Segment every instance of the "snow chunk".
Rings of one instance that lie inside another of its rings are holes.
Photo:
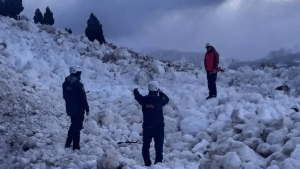
[[[91,119],[89,120],[85,123],[84,122],[83,128],[84,126],[84,130],[83,132],[88,134],[97,135],[100,133],[100,128],[98,126],[96,121]]]
[[[167,116],[164,117],[165,122],[165,126],[164,130],[165,128],[165,133],[174,133],[178,131],[177,120],[169,117]]]
[[[23,150],[26,151],[35,147],[36,147],[37,139],[34,137],[29,137],[26,141],[23,146]]]
[[[115,118],[114,115],[113,111],[109,110],[104,110],[106,111],[101,112],[98,117],[98,122],[101,126],[105,125],[103,126],[108,126],[110,124],[114,123]]]
[[[175,142],[177,143],[173,143],[171,146],[171,149],[174,149],[178,151],[187,151],[191,149],[191,145],[189,143],[179,142]]]
[[[243,112],[242,114],[240,110],[235,110],[237,109],[233,110],[231,117],[231,119],[233,123],[240,124],[245,122],[245,118]]]
[[[119,158],[117,153],[113,150],[112,149],[108,149],[103,155],[99,160],[98,158],[97,165],[97,169],[118,169],[119,165],[120,166],[119,162]]]
[[[297,144],[300,144],[300,139],[299,137],[295,137],[291,139],[283,146],[282,150],[282,154],[283,153],[287,155],[290,155],[294,150],[296,148]]]
[[[207,149],[207,148],[210,144],[207,140],[203,139],[202,141],[194,146],[192,150],[193,153],[199,152],[204,153]]]
[[[198,116],[192,116],[185,118],[181,123],[181,131],[185,134],[189,134],[194,136],[198,133],[202,131],[205,131],[208,126],[208,123],[202,118]]]
[[[56,144],[55,146],[56,156],[60,156],[64,154],[65,154],[65,150],[63,146],[59,144]]]
[[[97,162],[96,160],[90,160],[92,161],[87,161],[83,164],[83,168],[91,169],[92,168],[95,166],[96,166]]]
[[[31,161],[25,158],[21,158],[20,161],[21,168],[25,168],[30,162]]]
[[[49,132],[50,133],[54,134],[55,135],[56,135],[63,131],[61,127],[55,122],[51,122],[53,123],[46,123],[45,126]]]
[[[141,134],[143,130],[142,125],[141,123],[137,124],[139,123],[134,123],[131,127],[130,125],[130,130],[133,132],[139,132],[137,133]]]
[[[235,151],[239,156],[242,162],[251,162],[260,166],[265,165],[265,164],[262,157],[258,156],[255,151],[249,148],[248,146],[241,142],[237,141],[235,141],[231,138],[229,138],[228,140],[229,142],[229,146],[228,144],[229,151]]]
[[[36,26],[36,25],[31,22],[29,22],[21,20],[22,21],[18,21],[17,24],[18,27],[23,30],[35,33],[36,32],[40,29]]]
[[[241,160],[237,154],[236,152],[228,152],[225,156],[223,160],[223,165],[224,169],[239,169],[241,164]]]
[[[298,161],[300,161],[300,145],[297,145],[295,150],[293,152],[291,156],[293,158]]]
[[[156,60],[156,61],[153,62],[152,67],[155,73],[160,74],[160,75],[165,73],[165,70],[162,64],[160,63],[162,62],[160,62]]]
[[[284,160],[284,162],[282,164],[281,169],[298,169],[300,168],[300,164],[299,161],[296,160],[292,158],[291,158]]]
[[[34,135],[36,138],[41,139],[44,135],[42,133],[38,133]]]
[[[6,127],[0,125],[0,132],[5,132],[6,131]]]
[[[208,107],[212,107],[220,105],[219,104],[219,99],[218,98],[215,98],[207,100],[203,103],[203,106]]]
[[[188,134],[184,134],[186,135],[183,135],[183,141],[188,143],[192,141],[193,140],[193,136]]]
[[[101,156],[105,153],[104,152],[102,148],[100,147],[96,148],[94,148],[93,151],[96,155]]]
[[[266,142],[272,145],[275,144],[279,144],[283,143],[284,138],[288,133],[289,132],[285,132],[282,130],[276,130],[272,132],[268,135],[268,136],[266,140]]]
[[[199,169],[210,169],[211,167],[211,161],[206,158],[201,158],[200,160],[200,164],[198,168]]]
[[[268,122],[272,122],[272,120],[280,118],[279,117],[279,113],[278,115],[277,110],[272,107],[268,105],[264,105],[260,107],[257,112],[260,119],[265,122],[268,123]]]
[[[135,77],[135,80],[138,85],[145,85],[149,83],[152,79],[149,74],[144,71],[140,71]]]
[[[138,132],[134,131],[130,134],[131,139],[134,141],[139,141],[141,138]]]
[[[272,154],[270,148],[271,147],[270,144],[266,143],[263,143],[261,144],[257,147],[256,152],[260,154],[261,156],[266,157],[270,156]]]
[[[274,165],[270,166],[266,169],[280,169],[278,166]]]
[[[243,163],[241,167],[244,169],[261,169],[261,168],[257,166],[253,163],[249,162],[251,163]]]

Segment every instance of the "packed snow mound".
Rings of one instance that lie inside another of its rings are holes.
[[[0,164],[5,168],[77,168],[95,169],[103,166],[140,169],[145,169],[141,154],[142,146],[142,121],[143,117],[140,105],[134,100],[133,89],[138,87],[142,94],[147,94],[147,83],[153,80],[158,81],[161,89],[170,97],[170,103],[164,107],[165,126],[164,158],[163,163],[151,166],[152,169],[244,168],[286,168],[293,169],[298,167],[300,136],[300,115],[297,111],[300,107],[299,90],[297,85],[300,77],[299,68],[254,70],[248,67],[244,67],[237,70],[227,70],[223,73],[218,74],[218,98],[210,100],[204,100],[208,94],[206,80],[206,72],[182,61],[170,62],[163,62],[134,52],[125,48],[118,48],[111,44],[100,44],[96,41],[91,43],[84,35],[78,36],[70,35],[62,29],[56,29],[50,26],[36,25],[27,21],[16,21],[12,19],[0,17],[0,109]],[[91,114],[85,119],[84,128],[81,133],[81,150],[73,151],[64,147],[70,120],[66,114],[61,85],[68,74],[68,67],[79,64],[83,70],[82,81],[85,86]],[[280,85],[288,85],[292,88],[289,93],[275,90]],[[153,142],[150,150],[152,161],[155,157]],[[117,144],[125,141],[138,141],[132,144]]]

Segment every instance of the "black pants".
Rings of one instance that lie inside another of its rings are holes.
[[[208,86],[209,92],[209,96],[217,96],[216,79],[217,81],[217,73],[211,74],[209,74],[208,70],[207,72],[207,76]]]
[[[73,140],[73,149],[80,149],[79,143],[80,141],[80,130],[82,129],[83,121],[84,118],[79,116],[71,116],[71,125],[68,132],[68,136],[66,142],[66,146],[70,146]]]
[[[163,151],[164,133],[164,127],[156,127],[154,128],[144,127],[143,132],[143,142],[142,153],[144,160],[146,166],[150,166],[151,164],[149,149],[150,149],[150,144],[152,140],[152,138],[154,138],[155,148],[156,154],[155,163],[162,162],[163,156]]]

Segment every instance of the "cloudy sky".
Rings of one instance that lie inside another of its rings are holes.
[[[131,48],[139,52],[147,50],[162,49],[197,52],[205,52],[205,46],[206,42],[211,42],[219,52],[221,56],[234,58],[244,60],[252,60],[261,58],[267,55],[270,51],[284,48],[300,50],[300,0],[23,0],[23,5],[25,9],[22,14],[32,18],[36,8],[40,8],[43,13],[48,5],[53,12],[56,20],[55,26],[60,27],[71,27],[75,34],[80,34],[84,33],[89,15],[93,12],[98,18],[103,26],[104,34],[106,40],[119,46],[123,46]]]

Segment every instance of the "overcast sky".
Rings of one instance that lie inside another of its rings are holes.
[[[40,8],[43,14],[48,5],[54,14],[55,20],[55,26],[64,28],[69,26],[75,34],[80,34],[84,33],[90,13],[95,13],[103,27],[104,35],[107,41],[117,45],[132,48],[139,52],[151,49],[162,49],[197,52],[205,52],[205,45],[208,41],[215,46],[221,56],[235,58],[243,60],[252,60],[264,57],[271,51],[281,48],[293,48],[299,50],[300,44],[300,0],[23,0],[23,5],[26,9],[21,13],[32,19],[36,8]]]

